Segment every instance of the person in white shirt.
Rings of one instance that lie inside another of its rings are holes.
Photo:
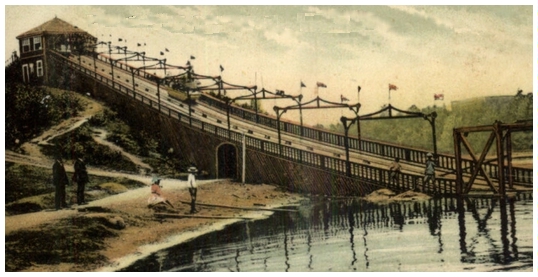
[[[191,208],[190,213],[192,214],[197,212],[195,206],[197,191],[197,187],[195,177],[195,175],[198,171],[194,164],[191,164],[187,171],[188,171],[188,179],[189,191],[191,198]]]

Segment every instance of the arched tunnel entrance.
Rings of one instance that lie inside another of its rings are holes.
[[[218,147],[217,151],[218,167],[218,178],[226,178],[237,179],[237,150],[235,146],[231,144],[223,144]]]

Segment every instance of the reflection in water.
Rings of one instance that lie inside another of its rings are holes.
[[[346,212],[348,216],[349,223],[350,243],[351,250],[352,254],[352,259],[351,266],[355,266],[354,265],[357,261],[355,250],[354,233],[353,234],[355,223],[354,215],[352,210],[351,207],[347,207]]]
[[[512,199],[444,198],[421,202],[406,202],[383,204],[374,204],[357,199],[313,202],[308,206],[304,206],[296,213],[278,213],[266,220],[239,223],[229,226],[226,230],[206,235],[192,241],[163,250],[133,264],[123,271],[231,271],[240,272],[269,271],[286,272],[309,271],[509,271],[532,271],[533,260],[532,195],[527,199]],[[357,236],[362,236],[362,243],[357,243]]]

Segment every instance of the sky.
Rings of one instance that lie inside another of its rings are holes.
[[[476,6],[454,5],[447,6],[401,5],[338,6],[322,5],[220,6],[210,5],[190,6],[138,5],[129,6],[93,5],[61,6],[5,5],[5,50],[6,60],[18,46],[16,36],[57,16],[97,37],[99,41],[112,41],[113,45],[126,46],[133,51],[145,51],[147,56],[167,59],[167,64],[184,65],[191,55],[196,58],[190,61],[196,73],[215,76],[221,75],[226,82],[247,86],[254,85],[271,91],[282,90],[291,95],[303,94],[303,104],[317,97],[333,102],[340,102],[341,95],[348,99],[350,104],[361,103],[360,115],[376,111],[387,103],[404,110],[413,105],[422,108],[433,105],[450,107],[451,101],[467,99],[480,96],[515,95],[519,88],[526,92],[533,92],[533,33],[533,1],[520,1],[522,5],[498,6]],[[338,123],[341,116],[352,116],[353,112],[340,109],[303,111],[304,123]],[[273,106],[286,107],[296,103],[289,100],[266,100],[261,102],[263,109],[274,115]],[[289,111],[283,118],[297,118],[297,112]],[[444,100],[434,100],[433,94],[444,94]],[[250,93],[241,91],[230,93],[232,97]],[[317,88],[316,82],[323,82],[327,88]],[[398,90],[391,90],[389,100],[389,84],[395,85]],[[169,49],[162,57],[159,52]],[[138,48],[137,43],[147,44]],[[301,81],[307,86],[301,88]]]

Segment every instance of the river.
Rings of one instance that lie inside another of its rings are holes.
[[[297,212],[278,212],[266,219],[236,223],[223,230],[202,236],[188,242],[159,251],[126,267],[122,271],[223,272],[419,272],[471,272],[514,271],[533,272],[533,205],[532,194],[523,194],[514,199],[482,198],[440,198],[419,202],[399,202],[377,204],[354,198],[333,200],[311,201],[300,206]]]

